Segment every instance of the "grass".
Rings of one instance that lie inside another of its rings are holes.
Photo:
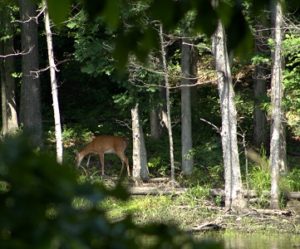
[[[118,220],[128,215],[132,217],[135,223],[140,224],[152,223],[160,222],[170,224],[175,224],[181,228],[189,230],[193,227],[209,222],[214,223],[220,222],[226,227],[226,231],[254,233],[254,232],[273,233],[300,233],[300,228],[296,216],[289,217],[272,215],[268,216],[262,215],[262,216],[255,212],[251,212],[251,208],[261,208],[262,200],[262,196],[259,204],[251,204],[249,210],[245,210],[245,214],[233,215],[226,213],[224,207],[221,207],[221,200],[211,198],[209,194],[209,190],[212,186],[204,186],[197,184],[188,187],[188,191],[180,195],[160,195],[154,196],[150,195],[142,196],[132,196],[126,201],[118,201],[114,199],[107,199],[100,204],[107,210],[108,218],[112,220]],[[107,178],[101,179],[98,174],[87,174],[79,176],[81,181],[91,181],[95,183],[104,182],[109,185],[112,184]],[[128,180],[123,184],[127,185],[132,183]],[[257,179],[265,179],[259,175]],[[85,205],[78,200],[80,205]]]

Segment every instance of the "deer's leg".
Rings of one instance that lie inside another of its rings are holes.
[[[89,166],[91,154],[90,156],[89,154],[86,166]]]
[[[130,176],[130,169],[128,161],[128,159],[125,155],[125,162],[127,169],[128,176]]]
[[[99,155],[101,166],[101,175],[104,176],[104,153],[99,153]]]
[[[76,160],[75,158],[77,167],[79,167],[83,158],[82,155],[81,157],[79,153],[76,154]]]
[[[120,175],[122,175],[123,170],[124,166],[124,164],[126,164],[128,176],[130,176],[130,172],[129,168],[128,159],[125,155],[124,153],[119,153],[118,155],[122,162],[122,166]]]

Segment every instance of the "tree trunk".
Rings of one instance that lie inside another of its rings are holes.
[[[280,158],[279,171],[282,173],[287,173],[288,169],[287,160],[287,156],[286,139],[286,126],[285,122],[281,122],[281,130],[280,137],[281,135],[280,142]],[[284,111],[282,111],[281,121],[282,120],[284,120]]]
[[[218,87],[221,107],[222,123],[222,130],[221,134],[223,155],[225,177],[225,205],[227,209],[239,210],[245,207],[246,203],[242,193],[243,193],[239,160],[239,157],[237,141],[237,128],[236,109],[234,101],[234,91],[233,89],[231,72],[229,63],[224,29],[220,20],[217,29],[213,37],[213,45],[218,81]]]
[[[192,129],[191,106],[191,88],[182,86],[181,89],[181,134],[182,156],[182,171],[184,175],[191,175],[193,168],[193,157],[191,152],[192,148]],[[183,39],[182,42],[181,65],[182,75],[182,85],[187,85],[191,84],[190,78],[192,77],[191,68],[191,47],[187,39]]]
[[[150,111],[150,128],[151,138],[155,139],[156,140],[160,139],[162,132],[162,128],[160,124],[159,113],[159,108],[157,107],[152,107],[152,109]]]
[[[253,78],[254,86],[254,114],[253,112],[254,120],[253,143],[257,148],[262,148],[267,149],[269,134],[267,127],[267,120],[265,111],[261,110],[261,105],[263,100],[267,95],[267,86],[266,82],[268,73],[266,69],[267,65],[262,62],[260,62],[255,65],[254,80]],[[264,56],[262,55],[269,56],[269,54],[265,51],[269,51],[268,41],[267,40],[270,36],[269,26],[267,23],[265,16],[260,15],[256,17],[255,24],[255,51],[257,55]]]
[[[282,158],[281,149],[282,143],[281,139],[282,131],[282,120],[281,122],[282,114],[282,103],[281,103],[283,95],[282,78],[282,53],[281,55],[282,35],[281,29],[282,21],[282,8],[280,2],[276,1],[273,6],[274,24],[274,40],[275,46],[273,56],[273,61],[272,74],[271,85],[272,87],[271,92],[272,114],[271,134],[270,155],[271,179],[271,201],[270,206],[274,209],[279,209],[279,171]]]
[[[0,58],[1,89],[2,111],[2,135],[11,134],[16,132],[18,128],[18,122],[16,105],[15,90],[15,81],[11,74],[14,72],[14,56],[6,56],[14,54],[13,37],[13,32],[10,18],[10,13],[9,9],[1,9],[0,15],[1,15],[0,25],[2,29],[0,36],[4,36],[8,37],[0,42],[0,54],[7,57]]]
[[[22,21],[21,28],[21,34],[22,50],[26,53],[22,57],[22,82],[21,89],[20,112],[20,120],[23,125],[24,131],[28,136],[33,146],[42,146],[42,120],[41,111],[40,88],[40,80],[38,76],[32,72],[39,70],[38,53],[38,25],[35,18],[36,14],[36,7],[33,1],[29,0],[19,0],[21,21]]]
[[[170,96],[169,81],[167,64],[166,59],[166,54],[164,41],[162,24],[160,24],[159,27],[159,33],[161,49],[162,63],[163,67],[164,77],[166,92],[166,104],[167,110],[166,117],[163,116],[163,119],[167,127],[168,131],[169,140],[170,152],[171,175],[171,180],[174,184],[175,180],[175,172],[174,157],[173,138],[171,120],[171,111]]]
[[[47,42],[48,56],[48,57],[50,69],[50,73],[51,87],[52,93],[53,107],[55,126],[56,148],[56,155],[57,161],[58,163],[62,163],[63,159],[63,150],[62,133],[60,117],[60,113],[58,97],[57,83],[56,74],[56,68],[54,60],[53,44],[52,39],[52,35],[48,10],[47,2],[48,1],[44,0],[44,19]]]
[[[259,148],[263,146],[264,147],[266,146],[267,142],[267,123],[266,114],[261,108],[262,97],[267,95],[266,94],[266,89],[267,91],[265,80],[260,77],[263,73],[263,69],[258,65],[255,70],[256,78],[254,81],[254,132],[253,141],[255,146]]]
[[[132,123],[133,145],[133,168],[132,175],[134,180],[138,185],[141,181],[145,181],[149,179],[149,174],[147,164],[147,156],[144,138],[142,127],[140,126],[139,115],[138,104],[136,104],[134,108],[131,109]]]
[[[261,108],[262,98],[266,96],[267,92],[266,82],[264,78],[266,74],[265,70],[264,70],[262,65],[256,65],[255,69],[254,90],[254,131],[253,142],[255,146],[259,148],[264,147],[264,149],[267,143],[267,123],[266,114]],[[259,51],[259,47],[258,45],[256,49],[258,53]]]

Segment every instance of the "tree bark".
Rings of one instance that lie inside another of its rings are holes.
[[[50,75],[52,95],[53,107],[55,126],[56,148],[56,158],[58,163],[62,163],[63,159],[63,150],[62,133],[59,104],[58,95],[56,73],[56,66],[54,60],[53,44],[52,39],[52,35],[48,10],[47,2],[48,1],[44,0],[44,20],[46,35],[47,42],[48,56],[50,71]]]
[[[184,175],[191,175],[193,168],[193,157],[191,152],[192,148],[192,126],[191,103],[191,88],[182,86],[181,89],[181,135],[182,157],[182,171]],[[182,79],[181,81],[182,85],[187,85],[191,84],[190,78],[192,77],[191,68],[191,47],[190,43],[192,43],[187,39],[182,39],[181,67],[182,75]]]
[[[2,112],[2,135],[11,134],[16,132],[18,128],[18,123],[16,102],[15,91],[15,81],[11,74],[14,72],[14,56],[9,56],[0,59],[1,88]],[[9,8],[7,9],[1,9],[0,14],[1,16],[0,25],[2,28],[1,36],[5,36],[8,37],[0,42],[0,54],[5,56],[6,55],[13,55],[14,51],[13,38],[13,31],[10,18],[9,19],[10,13]]]
[[[258,148],[262,148],[267,149],[267,146],[269,138],[269,132],[267,128],[267,120],[265,111],[262,110],[261,105],[263,100],[267,95],[267,75],[269,74],[266,69],[268,66],[267,64],[261,61],[255,65],[255,69],[253,81],[254,83],[254,110],[253,114],[254,118],[253,144]],[[270,36],[270,31],[268,27],[270,26],[267,21],[268,17],[265,17],[265,13],[260,15],[255,18],[255,28],[254,26],[255,34],[255,54],[262,56],[270,56],[269,51],[268,40]]]
[[[156,140],[160,139],[162,132],[162,128],[160,124],[159,113],[159,108],[157,107],[152,107],[152,109],[150,111],[150,128],[151,138],[155,139]]]
[[[236,109],[234,101],[234,92],[232,83],[232,79],[228,56],[224,29],[220,20],[217,29],[213,37],[213,45],[218,82],[218,87],[221,107],[222,123],[222,130],[221,134],[224,166],[225,190],[225,205],[227,209],[239,210],[245,207],[246,203],[243,194],[238,150],[237,139],[237,128]]]
[[[36,14],[36,7],[33,1],[29,0],[19,0],[21,21],[22,21],[21,28],[21,34],[22,50],[26,53],[22,57],[22,82],[21,89],[20,112],[20,120],[23,125],[24,132],[28,135],[33,146],[42,146],[42,118],[41,111],[40,88],[40,80],[38,76],[32,72],[39,70],[38,51],[38,25],[35,18]]]
[[[282,143],[281,139],[282,129],[282,101],[283,94],[282,79],[282,53],[281,49],[282,43],[282,34],[281,30],[282,22],[282,8],[280,2],[276,1],[273,6],[274,24],[274,42],[275,44],[273,56],[272,76],[271,83],[272,88],[271,91],[272,115],[271,133],[270,156],[271,180],[271,201],[270,206],[274,209],[279,209],[279,171],[282,158],[281,149]]]
[[[261,108],[262,98],[266,96],[267,92],[266,82],[264,78],[265,76],[265,71],[261,65],[256,65],[255,69],[254,90],[254,131],[253,142],[255,146],[259,148],[264,147],[266,146],[267,142],[267,123],[266,114]],[[258,52],[258,47],[257,50]]]
[[[139,111],[138,104],[136,104],[134,108],[131,109],[132,123],[133,146],[133,169],[132,174],[134,181],[138,184],[142,181],[147,181],[149,178],[149,173],[147,165],[147,155],[144,138],[142,127],[141,127],[139,119]]]
[[[161,23],[159,26],[159,33],[161,50],[162,62],[164,77],[166,92],[166,104],[167,110],[166,117],[163,117],[163,121],[165,119],[167,120],[164,121],[167,127],[168,131],[169,140],[170,152],[171,175],[171,180],[174,184],[175,180],[175,170],[174,157],[173,138],[171,120],[171,113],[170,94],[169,81],[167,64],[166,59],[166,54],[164,41],[163,32],[163,27]]]

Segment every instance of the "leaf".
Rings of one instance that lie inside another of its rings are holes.
[[[196,9],[197,11],[195,27],[197,29],[199,29],[210,37],[214,32],[216,30],[217,24],[218,19],[215,11],[212,6],[210,1],[203,0],[201,1],[197,1]]]
[[[66,20],[69,13],[70,8],[71,4],[70,0],[49,0],[45,1],[47,2],[49,13],[50,18],[56,25],[60,25],[62,22]]]
[[[118,27],[120,16],[120,0],[113,0],[115,1],[109,0],[111,1],[106,1],[106,4],[104,9],[103,12],[104,19],[109,27],[113,29],[115,29]]]

